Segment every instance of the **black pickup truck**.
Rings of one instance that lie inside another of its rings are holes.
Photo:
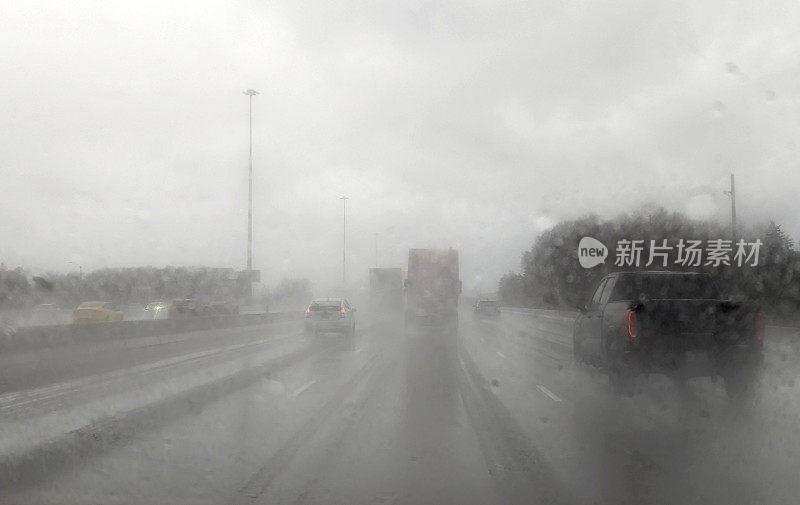
[[[756,306],[722,299],[714,282],[706,273],[640,271],[612,273],[602,279],[589,302],[583,307],[574,325],[573,350],[576,361],[595,365],[606,371],[616,392],[631,395],[634,379],[639,374],[660,373],[677,378],[701,376],[722,376],[729,396],[739,398],[753,391],[762,364],[762,347],[765,328],[765,316]]]

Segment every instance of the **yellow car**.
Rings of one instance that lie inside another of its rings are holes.
[[[118,321],[123,321],[123,313],[115,306],[111,302],[95,301],[82,303],[73,313],[73,323],[92,323]]]

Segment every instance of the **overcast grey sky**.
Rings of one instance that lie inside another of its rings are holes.
[[[377,232],[381,266],[404,266],[408,247],[454,247],[460,249],[465,288],[493,289],[500,274],[518,268],[520,256],[540,231],[559,220],[594,212],[606,217],[650,203],[696,216],[728,220],[727,173],[736,172],[740,219],[747,224],[774,219],[799,238],[797,139],[800,125],[800,3],[691,1],[465,2],[291,1],[287,2],[141,1],[5,2],[0,5],[0,175],[0,260],[8,265],[67,271],[73,261],[89,269],[111,266],[209,265],[242,268],[245,262],[247,158],[247,87],[262,92],[254,100],[254,263],[269,284],[286,276],[310,277],[320,285],[335,283],[341,274],[341,194],[348,194],[350,271],[359,278],[374,264],[374,236]]]

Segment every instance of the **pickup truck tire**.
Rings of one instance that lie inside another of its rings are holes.
[[[739,366],[723,372],[723,378],[726,391],[729,398],[734,401],[749,401],[755,399],[755,394],[761,382],[761,359],[753,359],[753,360],[742,364]]]
[[[730,400],[743,400],[748,398],[752,388],[747,387],[749,386],[747,381],[736,375],[725,376],[724,379],[725,390]]]
[[[617,339],[604,339],[606,342],[603,346],[605,350],[605,361],[610,383],[613,391],[616,395],[630,397],[634,397],[635,381],[636,375],[629,367],[624,364],[622,357],[623,351],[622,346],[622,342]]]
[[[575,334],[573,334],[573,338],[572,355],[574,363],[583,364],[585,363],[585,361],[580,345],[579,341],[577,339]]]
[[[621,367],[614,367],[609,370],[609,381],[614,393],[619,396],[633,397],[635,390],[635,377],[633,374]]]

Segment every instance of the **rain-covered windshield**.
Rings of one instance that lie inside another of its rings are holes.
[[[459,505],[780,505],[800,503],[800,2],[588,0],[200,0],[21,0],[0,2],[0,505],[210,505],[227,504]]]

